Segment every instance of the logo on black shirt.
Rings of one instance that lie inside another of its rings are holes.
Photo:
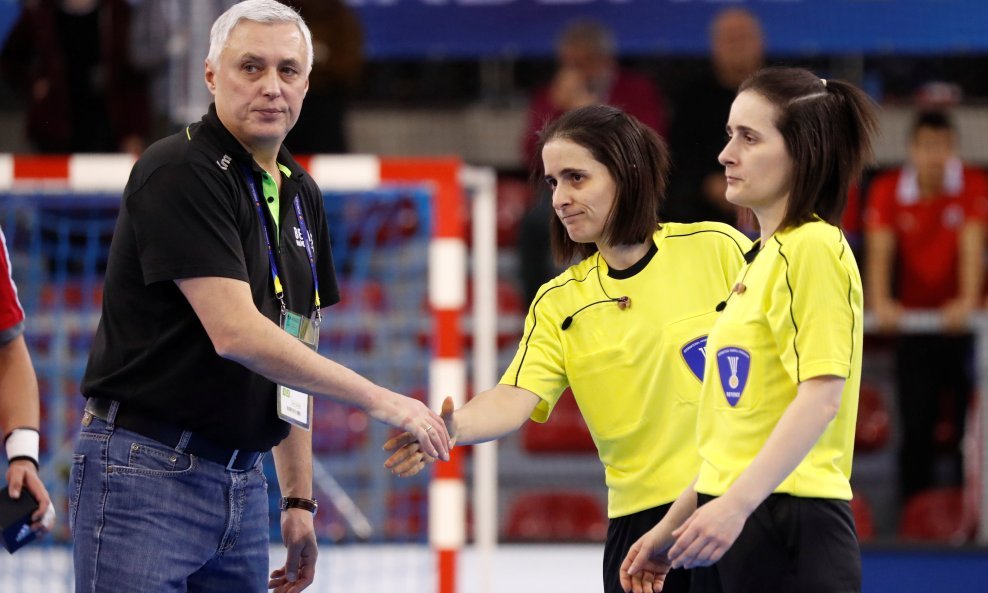
[[[227,171],[229,165],[232,161],[231,157],[227,155],[223,155],[220,161],[216,161],[217,165],[224,171]]]

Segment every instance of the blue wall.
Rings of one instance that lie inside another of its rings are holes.
[[[619,47],[623,54],[706,54],[708,25],[712,16],[724,6],[745,6],[761,18],[772,54],[779,55],[862,53],[953,53],[988,50],[988,3],[983,0],[736,0],[729,2],[710,0],[350,0],[360,13],[366,28],[369,52],[376,57],[454,57],[551,55],[555,38],[563,24],[576,17],[590,17],[609,24],[618,34]]]
[[[706,54],[708,25],[712,15],[725,6],[745,6],[757,14],[763,22],[771,54],[785,55],[862,53],[871,54],[910,54],[988,52],[988,0],[480,0],[346,0],[358,12],[365,26],[368,55],[377,58],[475,57],[494,56],[518,57],[551,55],[558,31],[573,18],[594,18],[608,24],[618,33],[619,49],[624,54],[666,54],[695,55]],[[0,0],[0,39],[4,39],[19,11],[19,0]]]

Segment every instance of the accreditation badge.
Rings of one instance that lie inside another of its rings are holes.
[[[282,420],[311,431],[312,405],[312,396],[282,385],[277,385],[277,401],[278,415]],[[299,314],[284,309],[281,315],[280,325],[282,329],[315,351],[318,344],[319,327],[308,318]]]

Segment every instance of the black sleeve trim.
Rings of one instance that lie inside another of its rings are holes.
[[[847,300],[849,309],[851,312],[851,346],[849,360],[849,368],[853,368],[854,350],[854,338],[856,327],[856,320],[853,311],[852,295],[853,283],[850,272],[845,269],[845,273],[848,281],[847,288]],[[837,227],[841,249],[839,259],[843,262],[847,245],[843,231]]]
[[[786,281],[790,296],[790,302],[789,306],[790,316],[794,328],[793,347],[796,357],[797,384],[801,382],[800,371],[800,365],[799,354],[797,345],[798,327],[794,315],[794,295],[791,283],[789,277],[790,264],[787,257],[783,252],[783,245],[776,235],[772,237],[779,246],[779,253],[785,263],[786,268],[785,273]]]
[[[742,256],[744,257],[745,251],[731,234],[721,231],[713,229],[705,229],[703,230],[696,231],[689,233],[679,234],[673,235],[671,234],[666,237],[667,239],[676,238],[687,237],[698,234],[705,233],[716,233],[725,236],[733,242]]]
[[[790,264],[786,256],[783,251],[783,245],[777,236],[772,237],[779,246],[779,253],[786,265],[786,279],[787,285],[790,295],[790,316],[794,328],[793,347],[797,360],[797,383],[801,382],[799,358],[799,353],[796,344],[798,329],[794,315],[794,294],[789,277]],[[848,278],[847,299],[848,306],[851,313],[851,351],[849,361],[850,366],[854,356],[854,332],[856,329],[856,321],[853,312],[852,294],[853,284],[849,272],[845,272]],[[843,261],[846,250],[846,243],[840,240],[843,236],[843,232],[837,227],[841,250],[838,258]]]

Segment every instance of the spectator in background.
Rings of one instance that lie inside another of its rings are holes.
[[[956,153],[957,135],[949,116],[939,110],[918,113],[912,128],[908,165],[880,176],[871,183],[866,206],[867,275],[870,304],[881,328],[895,330],[905,309],[938,309],[949,333],[944,335],[903,335],[898,338],[895,365],[902,430],[899,466],[902,499],[934,484],[935,449],[934,428],[943,411],[950,414],[955,436],[950,457],[952,485],[961,483],[962,461],[959,445],[972,384],[972,337],[966,333],[967,321],[979,304],[984,271],[982,261],[988,180],[983,172],[963,163]]]
[[[565,28],[558,39],[556,47],[557,70],[551,83],[537,92],[529,105],[522,146],[526,169],[535,166],[537,134],[548,122],[575,108],[596,104],[608,104],[620,108],[663,136],[666,132],[665,100],[659,89],[646,77],[622,68],[618,63],[614,36],[607,27],[592,21],[576,21]],[[552,263],[549,247],[549,225],[554,215],[546,194],[536,195],[535,204],[520,222],[518,251],[522,289],[526,304],[531,303],[540,285],[560,271]]]
[[[553,80],[534,95],[529,106],[523,146],[526,167],[532,166],[537,142],[537,134],[546,123],[575,108],[595,104],[613,105],[634,116],[664,137],[666,130],[666,117],[663,95],[651,81],[643,76],[620,67],[617,60],[616,43],[612,32],[601,24],[591,21],[576,21],[565,28],[558,39],[556,47],[557,68]]]
[[[155,140],[175,132],[196,121],[207,111],[212,99],[203,80],[203,57],[208,52],[210,26],[220,14],[235,4],[239,0],[132,0],[133,8],[131,45],[134,63],[151,78],[153,125],[152,136]]]
[[[39,463],[39,391],[36,375],[23,337],[25,315],[17,296],[17,291],[12,279],[10,264],[4,234],[0,229],[0,431],[3,435],[8,464],[6,479],[10,498],[19,499],[25,489],[38,501],[39,507],[32,515],[32,528],[42,533],[46,532],[53,526],[55,517],[48,492],[38,475]]]
[[[341,0],[286,0],[286,3],[298,9],[310,28],[313,36],[314,61],[307,98],[307,109],[303,110],[297,123],[284,141],[295,154],[337,154],[349,152],[345,123],[348,96],[358,83],[363,65],[363,30],[355,13]]]
[[[664,214],[666,220],[686,222],[713,220],[738,225],[737,209],[725,199],[726,181],[717,157],[723,147],[725,135],[723,124],[726,120],[740,83],[760,68],[764,61],[764,42],[760,24],[755,15],[744,8],[727,8],[718,13],[711,24],[709,33],[711,65],[701,78],[688,85],[676,101],[669,139],[673,162],[670,179],[670,193]]]
[[[130,4],[125,0],[36,0],[23,3],[21,14],[3,48],[0,65],[8,82],[28,95],[27,136],[36,151],[48,153],[110,152],[122,151],[137,154],[144,149],[149,126],[148,98],[145,78],[130,63]]]

